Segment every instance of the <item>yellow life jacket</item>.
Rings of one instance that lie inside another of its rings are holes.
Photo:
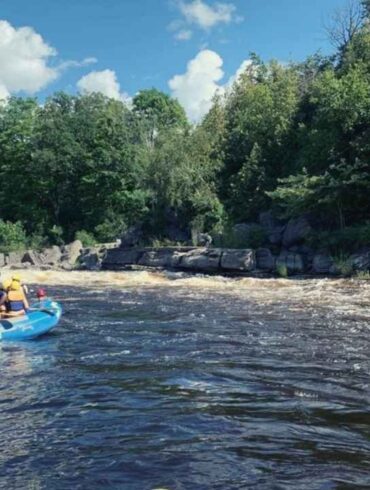
[[[8,310],[11,312],[19,312],[23,310],[24,310],[25,306],[24,305],[24,295],[23,290],[19,289],[21,290],[12,290],[8,291],[7,296],[7,302]]]

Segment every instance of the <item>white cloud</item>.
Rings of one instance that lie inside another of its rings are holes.
[[[56,51],[45,42],[41,36],[30,27],[15,28],[8,22],[4,20],[0,20],[0,96],[5,96],[22,91],[32,94],[37,92],[56,79],[58,75],[58,70],[47,65],[50,58],[56,55]]]
[[[188,63],[186,73],[174,76],[168,83],[174,97],[178,99],[185,109],[189,118],[196,123],[208,112],[212,105],[212,100],[216,93],[221,95],[225,93],[247,68],[251,66],[251,60],[244,60],[237,71],[224,84],[220,83],[224,76],[222,59],[216,52],[209,50],[201,50],[197,56]]]
[[[110,98],[127,102],[128,98],[127,94],[121,92],[120,84],[117,79],[116,74],[113,70],[108,69],[100,71],[93,71],[88,74],[84,76],[77,82],[77,86],[80,91],[85,94],[88,94],[96,92],[100,93]]]
[[[223,78],[224,74],[222,69],[223,61],[221,57],[215,52],[210,50],[204,50],[199,52],[197,56],[188,63],[186,73],[182,75],[175,75],[169,82],[169,86],[172,91],[173,96],[177,98],[184,107],[190,119],[197,122],[210,108],[212,103],[212,99],[216,92],[224,89],[217,83]]]
[[[2,101],[10,96],[10,94],[7,89],[4,85],[0,84],[0,101]]]
[[[244,60],[234,75],[231,76],[226,84],[228,88],[231,88],[234,83],[239,80],[240,76],[248,70],[250,71],[252,68],[253,64],[252,60],[248,59]]]
[[[51,58],[56,56],[57,53],[55,49],[47,44],[39,34],[31,27],[25,27],[15,28],[8,21],[0,20],[0,100],[22,91],[33,95],[58,78],[63,71],[72,68],[80,68],[97,62],[96,58],[90,57],[80,61],[70,60],[62,62],[58,65],[54,66],[49,66],[48,64]]]
[[[194,0],[188,3],[180,0],[179,8],[185,19],[190,24],[195,24],[201,28],[207,30],[221,23],[229,24],[234,20],[241,19],[235,16],[236,9],[235,5],[228,3],[215,3],[214,6],[209,5],[202,0]]]
[[[58,65],[58,71],[63,71],[70,68],[77,68],[89,66],[89,65],[97,63],[98,60],[94,57],[87,57],[81,61],[69,60],[63,62]]]
[[[191,39],[193,34],[191,30],[181,29],[180,31],[175,34],[175,39],[179,40],[180,41],[186,41]]]

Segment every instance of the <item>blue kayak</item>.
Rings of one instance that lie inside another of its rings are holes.
[[[13,340],[17,341],[22,340],[29,340],[40,336],[52,330],[58,323],[62,313],[62,309],[60,304],[51,300],[45,300],[40,304],[36,304],[31,307],[27,314],[20,317],[3,319],[0,320],[0,340]]]

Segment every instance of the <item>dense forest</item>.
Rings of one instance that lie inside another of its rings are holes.
[[[212,108],[198,125],[190,124],[183,109],[177,101],[154,89],[140,91],[129,106],[98,94],[82,95],[55,94],[42,105],[32,98],[12,98],[0,105],[0,244],[2,248],[40,247],[48,243],[59,243],[79,237],[86,241],[111,242],[133,225],[142,224],[144,242],[179,240],[170,230],[180,230],[184,241],[195,230],[227,239],[235,223],[258,222],[259,212],[272,209],[277,217],[286,219],[309,212],[319,223],[316,239],[346,248],[370,243],[370,1],[365,0],[359,9],[331,28],[331,35],[337,46],[337,52],[329,58],[316,53],[303,62],[284,65],[274,61],[266,63],[253,54],[251,64],[225,95],[215,96]]]

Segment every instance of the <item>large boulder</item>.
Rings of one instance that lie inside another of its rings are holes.
[[[61,260],[62,256],[62,252],[59,246],[55,245],[51,247],[43,250],[40,255],[40,258],[43,264],[46,265],[54,266],[58,265]]]
[[[312,272],[315,274],[329,274],[333,273],[334,269],[334,263],[333,259],[330,255],[323,253],[319,253],[314,256],[312,264]]]
[[[356,271],[369,271],[370,269],[370,250],[363,250],[365,251],[354,253],[356,254],[351,255],[349,260],[353,270]]]
[[[4,267],[5,265],[5,255],[4,253],[0,253],[0,267]]]
[[[84,270],[100,270],[101,266],[101,261],[98,252],[94,251],[90,251],[90,252],[85,254],[81,257],[80,258],[80,268]]]
[[[5,256],[5,265],[10,266],[20,266],[21,263],[24,255],[24,252],[21,252],[16,251],[12,252],[8,252]]]
[[[142,254],[142,251],[135,249],[108,249],[106,255],[102,262],[102,267],[105,269],[118,269],[123,268],[128,265],[133,265],[138,263],[138,261]]]
[[[249,249],[233,250],[235,249],[227,249],[222,252],[221,263],[221,268],[226,270],[230,270],[250,272],[256,268],[256,263],[254,251]]]
[[[285,229],[285,225],[275,218],[272,211],[268,211],[260,213],[259,218],[259,222],[262,227],[265,231],[267,237],[269,241],[272,245],[277,245],[281,244],[283,236]]]
[[[210,272],[218,270],[220,266],[221,257],[222,249],[196,249],[183,254],[180,263],[180,267],[187,269],[205,271],[210,271]]]
[[[80,240],[76,240],[71,243],[63,247],[62,262],[66,262],[73,266],[77,261],[80,255],[83,248],[83,244]]]
[[[33,266],[41,266],[43,263],[39,253],[32,250],[27,250],[24,254],[21,260],[22,264],[27,264],[27,263]]]
[[[299,274],[304,272],[305,268],[303,259],[301,255],[293,252],[286,251],[282,251],[277,259],[276,264],[276,269],[279,273],[279,271],[286,270],[287,274],[290,275]]]
[[[275,268],[276,262],[276,258],[269,249],[265,248],[260,248],[256,250],[256,261],[257,269],[268,272],[272,272]]]
[[[284,231],[282,243],[284,248],[288,248],[294,245],[302,243],[312,231],[312,228],[307,218],[303,216],[298,218],[291,219],[288,223]]]
[[[138,261],[138,264],[141,265],[151,267],[174,267],[174,262],[173,258],[174,254],[174,251],[169,249],[161,249],[155,250],[145,251],[142,255]]]

